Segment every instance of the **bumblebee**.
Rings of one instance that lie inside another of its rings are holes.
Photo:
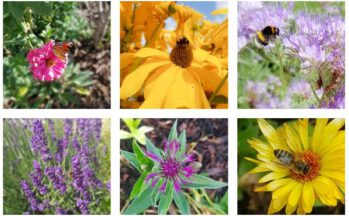
[[[275,39],[277,35],[278,37],[279,35],[279,29],[277,27],[271,26],[267,26],[262,30],[257,32],[256,34],[257,34],[256,38],[259,43],[265,46],[268,45],[270,39]]]
[[[308,174],[310,170],[310,165],[305,162],[301,160],[295,160],[293,154],[285,150],[280,149],[276,149],[275,151],[274,149],[274,156],[278,159],[281,164],[287,167],[292,168],[296,171],[296,172],[301,173],[304,175]]]

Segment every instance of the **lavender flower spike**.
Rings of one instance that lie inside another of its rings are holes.
[[[58,190],[63,194],[65,193],[67,188],[64,181],[63,171],[61,167],[47,167],[45,170],[45,174],[52,183],[54,188],[54,189]]]
[[[40,194],[43,195],[47,193],[48,192],[48,188],[42,183],[44,177],[43,176],[40,164],[35,160],[33,162],[33,169],[34,169],[32,173],[30,174],[33,185],[37,188]]]
[[[34,152],[38,152],[44,162],[49,162],[51,159],[52,161],[52,156],[48,147],[47,139],[43,125],[41,121],[40,120],[36,120],[33,122],[32,129],[33,135],[30,140],[32,149]]]
[[[159,162],[158,170],[152,173],[148,174],[145,180],[147,184],[151,180],[151,187],[155,187],[155,186],[160,179],[164,180],[162,184],[159,189],[159,191],[164,192],[169,182],[173,182],[174,191],[179,192],[182,185],[187,183],[196,171],[192,164],[194,160],[192,154],[187,155],[185,152],[180,155],[176,155],[179,148],[179,141],[173,140],[169,142],[162,142],[167,145],[167,146],[164,157],[159,156],[147,151],[147,155],[151,159]]]
[[[36,198],[34,194],[30,188],[30,187],[29,183],[25,180],[24,180],[20,182],[20,185],[25,196],[30,204],[30,208],[34,211],[40,210],[41,208],[39,207],[40,203],[39,202]]]

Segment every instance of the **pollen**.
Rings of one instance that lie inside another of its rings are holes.
[[[55,61],[51,59],[47,59],[46,62],[46,66],[48,67],[52,67],[57,63]]]
[[[175,64],[183,68],[186,68],[190,66],[193,60],[193,55],[192,48],[188,39],[184,37],[177,41],[175,46],[172,50],[170,54],[170,60]]]
[[[290,169],[290,173],[292,178],[299,182],[306,182],[314,180],[319,174],[320,168],[320,157],[315,153],[311,151],[305,151],[295,156],[295,161],[301,161],[308,166],[308,172],[304,173],[300,171],[294,166]]]

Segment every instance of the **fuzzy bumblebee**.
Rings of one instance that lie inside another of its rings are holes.
[[[276,36],[279,36],[279,29],[273,26],[267,26],[262,30],[257,32],[256,39],[259,43],[265,46],[268,45],[269,41],[276,38]]]

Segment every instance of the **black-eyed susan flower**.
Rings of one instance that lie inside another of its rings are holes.
[[[255,189],[255,191],[267,191],[272,193],[272,199],[269,207],[268,214],[272,214],[281,211],[284,207],[286,214],[291,214],[297,211],[297,214],[311,213],[316,200],[321,201],[324,205],[331,206],[336,206],[338,201],[344,203],[345,181],[345,131],[342,129],[344,125],[344,119],[335,119],[331,121],[327,119],[317,119],[312,133],[309,133],[308,120],[304,119],[293,123],[286,123],[281,127],[275,130],[266,120],[258,120],[259,126],[267,142],[265,142],[254,138],[248,141],[253,148],[258,152],[257,159],[247,158],[246,159],[257,164],[257,167],[250,171],[250,173],[266,173],[258,182],[264,185]]]
[[[144,101],[139,108],[210,108],[210,104],[206,96],[211,94],[221,85],[216,94],[227,97],[227,81],[223,82],[226,75],[227,71],[222,69],[223,65],[218,58],[199,48],[194,49],[191,45],[188,39],[184,37],[179,39],[170,54],[156,49],[148,48],[142,48],[137,52],[127,56],[123,56],[124,61],[132,64],[132,58],[138,58],[142,59],[143,63],[130,73],[132,66],[122,63],[122,67],[127,75],[123,80],[120,92],[121,99],[127,99],[138,94],[142,90],[144,94]]]

